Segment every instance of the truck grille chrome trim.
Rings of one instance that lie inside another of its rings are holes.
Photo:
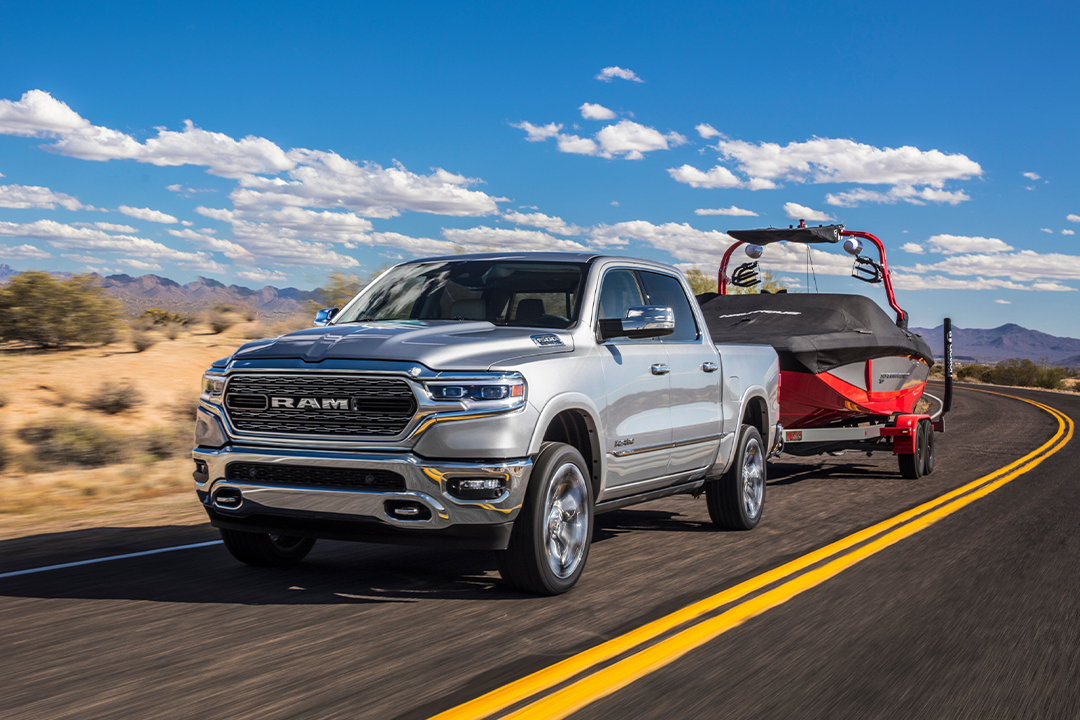
[[[239,432],[302,436],[394,437],[402,433],[413,419],[418,407],[412,387],[409,382],[399,377],[375,375],[299,374],[244,374],[229,376],[224,392],[224,408],[230,422]]]

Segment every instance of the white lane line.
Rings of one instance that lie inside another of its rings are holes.
[[[152,555],[169,552],[205,547],[222,544],[222,540],[177,546],[100,558],[82,561],[59,564],[11,572],[0,574],[0,579],[54,570],[118,560]]]

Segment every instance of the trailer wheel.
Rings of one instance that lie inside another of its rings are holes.
[[[919,423],[923,428],[923,432],[925,440],[923,451],[923,475],[929,475],[933,472],[935,464],[934,452],[935,436],[932,426],[929,420],[923,420]]]
[[[915,452],[910,454],[901,454],[897,456],[901,475],[906,479],[919,479],[924,473],[924,459],[926,448],[926,431],[921,421],[915,425],[916,435],[914,444]]]
[[[316,539],[272,534],[247,532],[220,528],[220,534],[225,545],[234,558],[249,565],[260,566],[285,566],[299,564],[310,551]]]
[[[721,478],[706,483],[705,492],[710,519],[719,528],[738,530],[751,530],[759,523],[764,505],[766,480],[767,476],[764,446],[759,431],[751,425],[742,425],[732,466]]]
[[[553,442],[543,446],[534,465],[522,507],[514,523],[509,544],[506,550],[496,552],[496,563],[501,576],[508,585],[522,591],[544,595],[556,595],[570,590],[580,577],[588,556],[593,530],[593,493],[586,464],[580,452],[568,444]]]

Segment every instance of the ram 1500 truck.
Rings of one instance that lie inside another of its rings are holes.
[[[762,517],[768,456],[778,443],[778,359],[771,346],[714,345],[691,289],[678,269],[649,261],[584,253],[520,253],[453,256],[405,262],[385,272],[340,309],[320,310],[314,328],[247,344],[206,371],[197,418],[194,478],[199,499],[234,557],[252,565],[299,563],[319,538],[495,549],[500,575],[514,588],[541,594],[563,593],[574,585],[587,562],[595,514],[677,493],[705,494],[711,520],[722,528],[752,529]]]

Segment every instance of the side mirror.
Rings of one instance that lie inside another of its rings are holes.
[[[314,326],[319,327],[326,326],[336,316],[339,311],[339,308],[325,308],[317,311],[314,323]]]
[[[600,319],[599,324],[601,341],[617,337],[627,337],[633,339],[640,339],[664,336],[674,332],[674,312],[670,307],[660,306],[632,306],[627,310],[626,317],[622,319]]]

